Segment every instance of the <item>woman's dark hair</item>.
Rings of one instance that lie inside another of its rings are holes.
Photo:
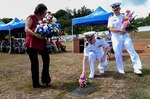
[[[42,15],[43,14],[46,9],[47,11],[47,7],[42,3],[40,4],[38,4],[35,9],[34,14],[39,15],[37,14]]]

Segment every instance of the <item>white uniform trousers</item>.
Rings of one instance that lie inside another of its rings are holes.
[[[90,70],[91,74],[95,75],[93,74],[95,74],[95,68],[94,67],[96,58],[99,62],[98,68],[101,69],[103,69],[107,66],[108,62],[106,57],[106,59],[102,64],[100,61],[104,53],[95,52],[97,53],[93,52],[89,52],[89,60]]]
[[[134,70],[135,69],[142,69],[141,61],[137,53],[134,48],[132,41],[128,33],[121,35],[117,34],[113,34],[112,37],[112,41],[113,47],[115,54],[116,61],[118,70],[120,71],[124,71],[124,67],[122,57],[122,50],[124,46],[125,48],[129,54],[133,65]]]

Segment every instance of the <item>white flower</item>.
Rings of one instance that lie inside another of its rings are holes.
[[[49,28],[48,27],[47,25],[44,25],[43,28],[45,32],[47,32],[45,31]]]
[[[57,22],[57,20],[54,16],[52,19],[52,22]]]
[[[41,19],[40,21],[38,21],[39,24],[43,24],[42,23]]]
[[[47,19],[48,18],[43,18],[43,21],[46,21]]]
[[[48,24],[49,27],[52,27],[52,24]]]
[[[46,18],[52,18],[52,15],[47,15]]]

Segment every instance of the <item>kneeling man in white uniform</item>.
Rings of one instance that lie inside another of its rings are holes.
[[[95,35],[95,31],[92,31],[84,33],[84,35],[87,41],[87,44],[84,50],[83,64],[82,73],[80,77],[81,77],[81,78],[85,76],[85,67],[89,61],[90,69],[90,73],[89,78],[94,78],[95,73],[95,69],[94,67],[96,58],[98,60],[99,64],[98,63],[98,68],[100,72],[100,73],[104,73],[105,67],[106,67],[108,63],[107,59],[107,55],[109,44],[103,39],[101,39],[95,38],[94,33]]]

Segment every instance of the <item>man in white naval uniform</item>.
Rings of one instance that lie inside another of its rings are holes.
[[[116,61],[118,72],[119,70],[119,73],[125,74],[123,62],[122,57],[122,50],[124,46],[125,48],[130,55],[131,60],[133,65],[134,73],[138,74],[136,75],[141,75],[142,73],[141,68],[142,70],[142,66],[141,61],[138,55],[133,46],[133,44],[129,34],[127,31],[121,30],[122,20],[124,16],[124,14],[120,13],[121,8],[120,7],[121,3],[117,2],[119,3],[114,3],[110,5],[112,9],[114,15],[110,17],[109,17],[108,21],[108,25],[107,26],[111,32],[112,34],[112,43],[115,54]]]
[[[84,33],[85,39],[86,37],[87,43],[88,44],[85,48],[84,51],[83,64],[82,73],[80,77],[81,78],[83,78],[85,75],[85,67],[89,61],[90,69],[90,73],[89,78],[94,78],[95,72],[94,63],[95,65],[95,62],[96,58],[99,62],[98,68],[100,72],[100,73],[104,73],[104,70],[108,63],[107,59],[107,55],[109,44],[103,39],[99,39],[95,38],[94,33],[95,35],[95,31],[92,31]]]

